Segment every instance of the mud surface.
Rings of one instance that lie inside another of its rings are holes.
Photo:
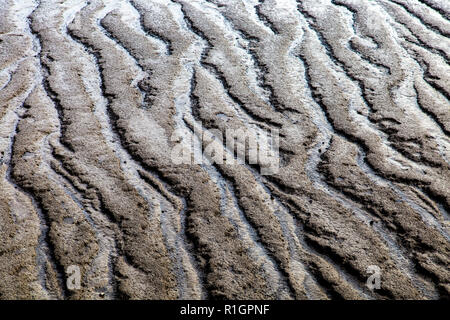
[[[450,297],[450,64],[450,6],[447,0],[209,0],[120,0],[65,1],[45,0],[0,0],[0,299],[441,299]],[[240,129],[257,134],[279,131],[278,171],[262,175],[263,163],[218,164],[200,153],[212,140],[224,154],[234,154],[218,136],[230,129]],[[189,164],[174,163],[172,149],[194,140],[202,161]],[[380,267],[381,288],[370,290],[366,285],[369,265]],[[80,269],[80,288],[72,291],[67,282],[71,265]]]

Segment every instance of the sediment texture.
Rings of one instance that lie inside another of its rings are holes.
[[[39,0],[0,0],[0,299],[441,299],[450,297],[450,102],[450,6],[447,0],[119,0]],[[196,140],[200,149],[214,141],[227,154],[234,154],[219,137],[229,129],[241,129],[256,133],[279,131],[279,170],[271,174],[261,174],[262,163],[219,164],[205,158],[195,164],[175,164],[171,152],[178,142]],[[381,289],[370,290],[366,285],[370,265],[381,268]],[[81,289],[69,290],[67,269],[73,265],[80,267]]]

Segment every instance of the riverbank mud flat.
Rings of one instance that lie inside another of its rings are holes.
[[[97,0],[0,0],[0,299],[448,299],[450,295],[450,38],[450,3],[445,0]],[[235,142],[243,133],[244,137],[271,135],[272,143]],[[259,156],[251,161],[250,151],[271,151],[268,161]],[[239,158],[238,146],[245,147],[238,163],[220,160]],[[178,151],[193,152],[186,158],[177,159]]]

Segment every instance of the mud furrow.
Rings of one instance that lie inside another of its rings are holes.
[[[450,64],[450,8],[446,0],[89,0],[0,0],[0,299],[448,299],[450,295]]]
[[[422,23],[429,28],[443,36],[448,38],[450,36],[450,32],[449,25],[447,21],[443,19],[438,21],[434,20],[430,13],[431,12],[424,12],[420,9],[415,6],[412,6],[410,2],[405,3],[404,1],[400,0],[390,0],[403,8],[409,13],[413,16],[421,20]]]
[[[440,2],[435,0],[418,0],[419,2],[424,4],[435,10],[448,20],[450,20],[450,6],[444,2]]]

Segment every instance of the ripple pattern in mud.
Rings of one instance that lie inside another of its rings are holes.
[[[445,0],[119,0],[67,0],[0,0],[0,299],[441,299],[450,297],[450,63],[450,8]],[[262,174],[263,163],[220,164],[202,153],[211,143],[227,157],[236,155],[223,138],[229,129],[256,134],[279,132],[278,170],[272,174]],[[170,151],[178,141],[194,141],[200,162],[175,164]],[[381,289],[371,290],[366,286],[369,265],[381,268]],[[67,287],[67,269],[74,265],[80,267],[81,285],[77,291]]]

